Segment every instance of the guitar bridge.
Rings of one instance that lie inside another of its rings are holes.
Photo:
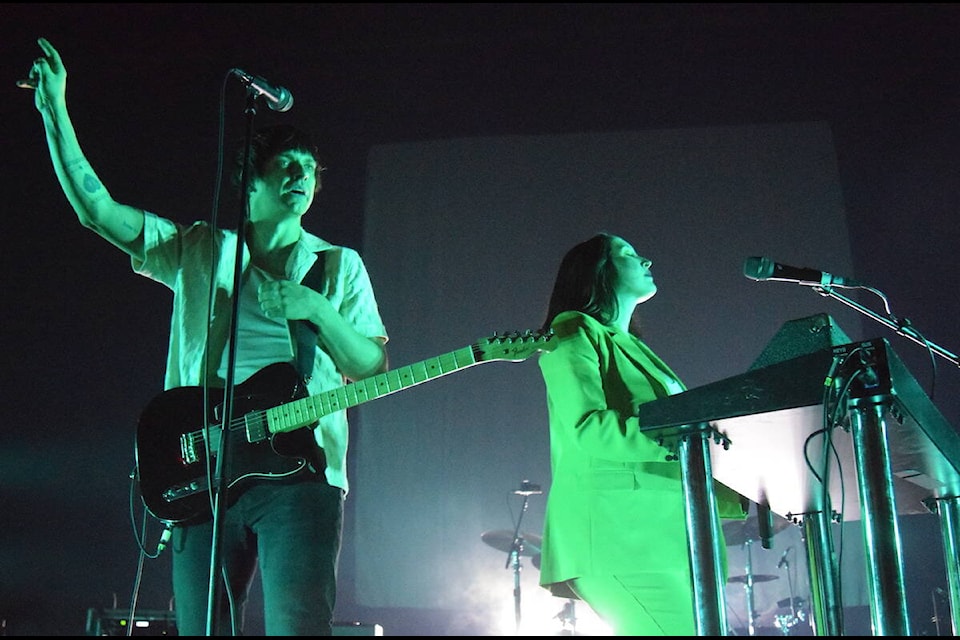
[[[180,449],[181,453],[180,458],[181,463],[186,466],[199,462],[204,454],[207,450],[215,452],[218,446],[220,433],[219,429],[213,429],[209,432],[212,443],[212,447],[204,447],[204,436],[203,431],[197,431],[181,434],[180,439]]]

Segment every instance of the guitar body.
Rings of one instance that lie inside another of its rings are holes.
[[[203,390],[200,386],[169,389],[153,398],[142,412],[137,426],[136,453],[140,489],[145,506],[158,519],[174,523],[191,523],[211,519],[211,508],[207,467],[208,450],[214,451],[209,464],[211,472],[215,471],[221,430],[224,395],[223,389],[209,389],[209,405],[204,411]],[[249,442],[244,424],[247,417],[306,395],[305,385],[293,365],[278,363],[264,368],[236,387],[231,410],[232,417],[223,468],[228,504],[232,504],[249,482],[258,479],[276,480],[293,476],[308,467],[317,450],[312,429],[307,426],[289,432],[274,434],[257,442]],[[208,447],[203,432],[205,421],[210,427],[212,446]],[[183,443],[188,444],[186,456]]]

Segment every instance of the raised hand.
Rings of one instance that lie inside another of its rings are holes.
[[[16,82],[20,88],[35,89],[35,107],[42,112],[61,101],[65,98],[67,73],[59,53],[46,39],[41,37],[37,42],[44,53],[33,61],[27,78]]]

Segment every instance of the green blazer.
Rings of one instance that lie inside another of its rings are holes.
[[[552,325],[558,345],[538,358],[546,388],[550,431],[551,483],[547,500],[541,553],[540,584],[561,597],[574,597],[565,582],[581,576],[670,571],[690,572],[680,463],[666,460],[672,452],[639,431],[638,405],[685,389],[673,371],[639,339],[616,328],[604,325],[583,313],[568,311],[558,315]],[[746,514],[737,493],[717,482],[718,516],[744,518]]]

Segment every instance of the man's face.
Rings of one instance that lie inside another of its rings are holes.
[[[252,220],[257,220],[290,216],[302,216],[312,204],[317,188],[317,161],[309,152],[289,150],[278,154],[267,162],[263,176],[255,179],[250,199]]]

